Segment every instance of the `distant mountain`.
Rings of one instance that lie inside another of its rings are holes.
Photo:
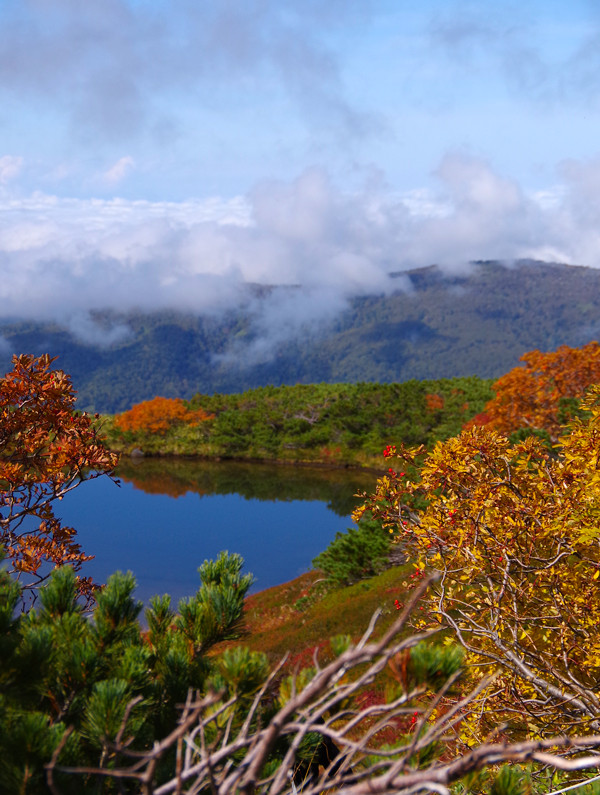
[[[253,364],[244,358],[244,347],[253,340],[252,322],[243,312],[200,318],[172,312],[118,317],[106,313],[106,322],[119,321],[129,326],[131,333],[106,348],[84,343],[56,324],[0,320],[0,332],[13,352],[48,353],[59,357],[57,365],[72,375],[82,408],[114,413],[155,395],[190,397],[197,392],[237,392],[258,386],[318,382],[398,381],[472,375],[496,377],[513,367],[524,352],[532,349],[551,350],[561,344],[580,345],[600,336],[600,270],[527,261],[509,268],[493,262],[479,262],[463,274],[448,274],[434,266],[397,275],[402,289],[388,296],[376,295],[355,298],[346,312],[332,319],[326,329],[278,346],[270,360]],[[2,354],[0,364],[9,369],[10,355]],[[236,357],[225,355],[235,346]]]

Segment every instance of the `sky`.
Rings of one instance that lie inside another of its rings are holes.
[[[457,271],[473,260],[534,258],[600,268],[600,4],[594,0],[489,0],[485,3],[453,0],[213,0],[0,0],[0,295],[3,316],[60,320],[80,338],[110,344],[128,332],[125,325],[100,330],[94,322],[93,310],[148,311],[173,308],[196,313],[215,313],[242,306],[251,312],[264,352],[276,335],[293,334],[343,310],[354,295],[388,292],[404,284],[388,274],[433,264]],[[247,283],[280,286],[265,302],[249,305]]]

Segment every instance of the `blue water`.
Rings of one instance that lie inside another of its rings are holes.
[[[199,584],[198,567],[205,559],[215,557],[222,550],[241,553],[245,561],[245,572],[251,571],[257,578],[253,590],[260,590],[292,579],[310,568],[312,559],[328,545],[337,531],[347,529],[351,518],[338,516],[321,501],[269,501],[244,498],[238,494],[218,495],[201,495],[192,492],[178,497],[145,493],[126,481],[119,487],[105,477],[83,484],[54,507],[64,524],[76,527],[83,551],[96,557],[84,566],[82,573],[102,583],[114,570],[133,571],[138,583],[137,596],[145,602],[154,594],[170,593],[175,601],[196,591]]]

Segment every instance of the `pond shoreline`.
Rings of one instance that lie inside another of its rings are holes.
[[[332,470],[350,470],[379,475],[385,474],[386,469],[369,466],[363,466],[359,464],[347,462],[337,462],[318,460],[299,460],[251,457],[229,456],[212,456],[197,454],[153,453],[146,453],[142,451],[138,454],[111,449],[116,454],[133,462],[137,460],[177,460],[224,463],[240,463],[308,468]]]

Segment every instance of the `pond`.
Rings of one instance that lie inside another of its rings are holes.
[[[251,571],[257,579],[252,590],[260,590],[292,579],[310,568],[312,559],[326,548],[337,532],[345,530],[351,523],[350,513],[360,501],[354,496],[358,490],[373,490],[376,478],[374,474],[351,470],[335,470],[243,463],[153,459],[123,460],[118,472],[121,487],[104,477],[86,483],[68,495],[56,509],[64,524],[76,527],[83,551],[96,557],[86,564],[83,573],[102,583],[115,570],[133,571],[138,582],[137,596],[145,602],[154,594],[170,593],[174,601],[194,593],[199,585],[198,567],[205,559],[216,557],[221,550],[240,553],[245,561],[244,572]]]

